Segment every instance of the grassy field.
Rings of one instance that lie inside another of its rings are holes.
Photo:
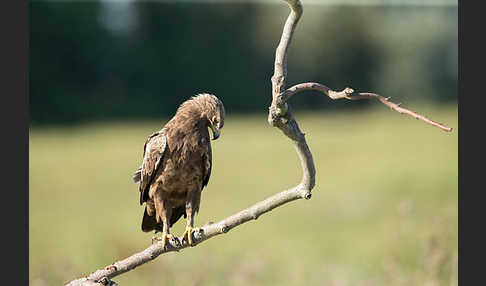
[[[298,200],[277,209],[224,235],[213,238],[193,248],[160,256],[154,261],[113,279],[120,285],[425,285],[457,285],[458,247],[458,153],[457,106],[437,108],[426,105],[407,106],[453,128],[451,134],[383,107],[356,112],[295,113],[296,117],[313,153],[317,172],[316,186],[311,200]],[[89,124],[73,127],[34,128],[30,130],[29,275],[31,285],[60,285],[146,248],[153,233],[144,233],[139,229],[144,208],[139,205],[138,186],[131,181],[132,172],[140,165],[145,138],[163,125],[165,121],[151,122],[125,122]],[[228,114],[220,140],[213,141],[213,168],[211,180],[203,193],[200,213],[196,218],[196,225],[222,219],[273,194],[298,184],[301,177],[300,163],[290,141],[266,123],[266,114],[247,116]],[[185,222],[178,222],[171,231],[178,235],[182,234]]]

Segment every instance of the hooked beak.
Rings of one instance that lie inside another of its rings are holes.
[[[210,122],[212,133],[213,131],[213,140],[215,140],[219,138],[220,136],[220,132],[218,126],[215,126],[212,121]]]

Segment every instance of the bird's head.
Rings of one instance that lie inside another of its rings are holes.
[[[218,139],[221,133],[221,129],[222,129],[224,125],[225,111],[222,101],[213,95],[207,94],[203,99],[207,108],[205,114],[206,118],[208,121],[208,127],[212,130],[213,134],[213,140]]]
[[[207,118],[209,122],[209,126],[211,129],[213,133],[213,140],[214,140],[218,139],[221,133],[221,129],[223,128],[224,124],[224,120],[225,114],[224,107],[221,101],[220,102],[221,103],[219,106],[216,110],[212,110],[208,115]]]
[[[186,102],[189,104],[196,106],[199,110],[201,118],[207,125],[208,129],[209,127],[213,133],[213,140],[218,139],[221,133],[221,129],[222,129],[224,125],[225,111],[222,101],[215,96],[215,95],[205,93],[201,94],[198,94]],[[186,103],[182,104],[185,105]]]

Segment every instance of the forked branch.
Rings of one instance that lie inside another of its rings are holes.
[[[274,74],[272,78],[272,103],[269,109],[268,121],[271,125],[280,129],[293,143],[301,162],[303,176],[299,185],[274,195],[216,223],[211,223],[201,227],[199,231],[194,233],[194,244],[198,244],[212,237],[225,233],[238,226],[251,220],[255,220],[262,215],[286,203],[303,198],[307,199],[311,198],[311,191],[315,185],[315,169],[312,154],[306,142],[304,134],[300,130],[288,107],[287,100],[293,95],[302,90],[316,90],[321,92],[333,99],[345,98],[351,100],[370,98],[374,98],[398,112],[407,114],[447,131],[453,130],[406,109],[402,108],[379,95],[372,93],[355,93],[352,89],[348,88],[340,92],[336,92],[319,83],[304,83],[285,89],[287,73],[287,52],[297,23],[303,12],[302,3],[298,0],[285,0],[288,4],[291,11],[285,24],[275,56]],[[172,240],[167,243],[166,247],[162,248],[161,243],[154,244],[142,251],[122,260],[113,263],[82,278],[74,280],[65,285],[71,286],[80,285],[109,285],[113,283],[110,279],[135,268],[154,259],[164,253],[182,250],[189,246],[185,242],[181,244],[179,240]]]

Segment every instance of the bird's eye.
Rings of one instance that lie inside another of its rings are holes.
[[[218,122],[217,118],[215,117],[217,116],[213,116],[212,120],[213,124],[217,124]]]

